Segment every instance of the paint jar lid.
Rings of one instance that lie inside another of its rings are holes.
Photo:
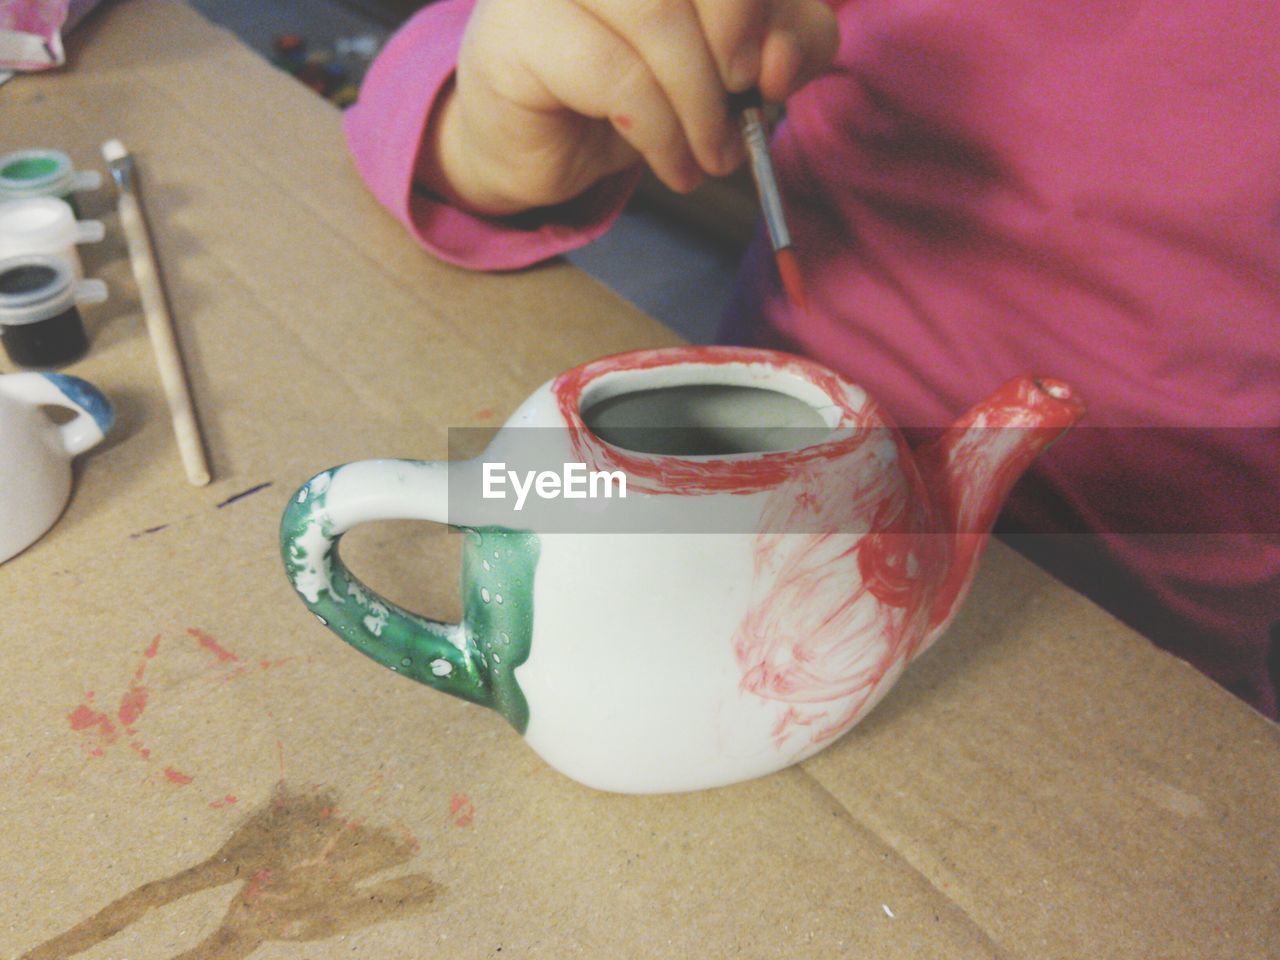
[[[66,201],[54,196],[42,196],[4,202],[0,203],[0,259],[27,253],[67,253],[75,244],[100,241],[104,235],[104,227],[100,221],[77,221],[73,209]]]
[[[105,284],[96,280],[77,281],[66,258],[42,254],[29,254],[0,260],[0,326],[17,326],[35,323],[60,315],[80,303],[103,301],[108,293]]]
[[[101,183],[101,176],[95,171],[77,172],[68,156],[62,151],[46,149],[31,149],[13,152],[0,157],[0,199],[15,199],[39,196],[55,196],[62,197],[79,190],[94,189]]]

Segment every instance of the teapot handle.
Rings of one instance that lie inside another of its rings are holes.
[[[281,555],[291,583],[307,607],[339,637],[383,666],[441,691],[484,706],[495,706],[487,661],[464,623],[446,623],[420,616],[377,594],[354,576],[340,558],[338,547],[342,536],[357,524],[378,520],[417,519],[447,523],[448,463],[385,459],[354,462],[318,474],[296,491],[281,520]]]
[[[59,373],[21,372],[0,377],[0,391],[31,406],[56,406],[72,410],[76,416],[58,427],[60,442],[69,457],[73,457],[88,450],[102,441],[114,422],[114,410],[109,400],[97,387],[78,377]]]

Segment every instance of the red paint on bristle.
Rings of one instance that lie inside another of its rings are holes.
[[[801,310],[807,310],[807,298],[797,258],[793,249],[789,247],[785,247],[774,252],[777,266],[785,290],[792,305]]]

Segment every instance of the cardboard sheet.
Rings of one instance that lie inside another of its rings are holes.
[[[1233,958],[1280,957],[1280,739],[1276,727],[1002,547],[994,544],[962,617],[859,728],[803,766],[735,787],[682,796],[626,797],[591,792],[547,768],[497,715],[400,680],[336,640],[296,600],[279,566],[276,528],[287,497],[312,474],[336,463],[376,456],[444,457],[448,427],[497,424],[545,378],[595,355],[675,341],[666,330],[564,263],[514,275],[474,276],[431,261],[370,198],[347,163],[336,110],[179,4],[131,0],[99,10],[72,37],[67,71],[16,78],[0,90],[0,150],[52,145],[97,168],[100,142],[117,136],[135,153],[210,453],[215,483],[199,490],[184,482],[108,190],[84,199],[84,213],[107,221],[108,241],[84,252],[88,271],[111,284],[111,300],[84,311],[93,350],[69,371],[94,381],[116,401],[120,419],[108,444],[79,461],[71,507],[48,536],[0,569],[0,956],[47,960],[502,957]],[[439,617],[457,616],[457,536],[423,524],[375,524],[347,537],[348,562],[393,598]]]

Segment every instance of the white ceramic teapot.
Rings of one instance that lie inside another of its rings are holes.
[[[1049,379],[1015,379],[964,416],[926,449],[913,452],[866,392],[811,361],[771,351],[725,347],[689,347],[635,352],[590,362],[544,384],[517,410],[480,457],[458,463],[374,459],[325,470],[297,491],[282,520],[282,553],[289,578],[306,605],[340,637],[393,671],[500,712],[552,766],[589,786],[623,792],[681,791],[724,784],[777,770],[817,752],[855,724],[948,624],[970,583],[996,514],[1017,477],[1084,409],[1069,386]],[[462,569],[463,620],[442,624],[398,607],[359,582],[337,555],[341,535],[359,523],[394,518],[430,519],[468,529]],[[584,495],[568,505],[568,491],[600,476],[615,481],[607,503]],[[521,467],[563,465],[560,477]]]

